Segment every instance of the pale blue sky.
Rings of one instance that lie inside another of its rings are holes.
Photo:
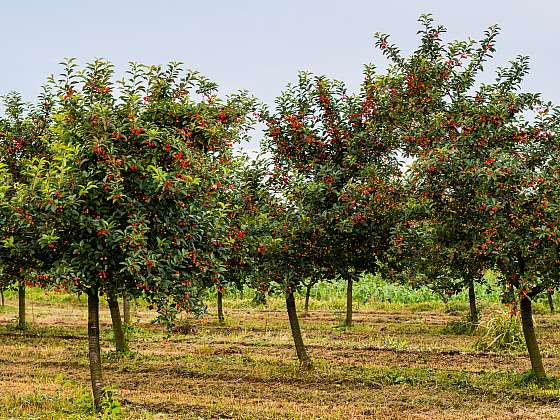
[[[485,28],[495,23],[500,25],[502,32],[498,39],[495,64],[502,64],[519,54],[530,55],[532,70],[524,85],[525,90],[542,92],[546,98],[560,104],[560,87],[557,81],[560,52],[560,4],[554,1],[509,1],[503,0],[439,1],[293,0],[276,1],[240,0],[189,1],[101,0],[22,0],[3,2],[0,25],[2,61],[0,68],[0,95],[13,90],[21,92],[29,101],[35,97],[48,74],[59,72],[58,62],[65,56],[77,57],[82,62],[99,56],[113,61],[121,71],[129,60],[150,64],[158,64],[173,60],[183,61],[189,67],[200,71],[220,84],[223,93],[245,88],[269,104],[287,83],[296,79],[298,70],[304,69],[346,81],[352,88],[360,84],[363,63],[372,62],[382,68],[385,62],[373,45],[373,32],[388,32],[406,53],[416,46],[417,17],[422,13],[431,12],[437,21],[448,28],[448,39],[471,37],[479,38]]]

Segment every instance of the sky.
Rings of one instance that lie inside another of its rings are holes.
[[[518,55],[530,56],[531,70],[523,85],[524,91],[539,92],[547,99],[560,104],[560,85],[557,81],[560,56],[560,3],[552,0],[514,1],[500,0],[443,1],[309,0],[215,0],[211,1],[81,0],[20,0],[3,2],[0,17],[0,33],[2,58],[0,68],[0,95],[16,90],[31,102],[48,76],[61,70],[59,63],[64,57],[76,57],[80,64],[101,56],[109,60],[123,73],[129,61],[151,64],[164,64],[170,60],[183,61],[186,67],[198,70],[219,84],[222,95],[244,88],[269,105],[288,83],[296,81],[298,71],[307,70],[345,81],[351,90],[356,90],[362,79],[362,71],[364,63],[374,63],[382,70],[387,63],[373,44],[373,34],[378,31],[391,34],[391,38],[406,54],[418,45],[418,17],[423,13],[432,13],[436,22],[448,28],[446,39],[481,38],[484,30],[491,25],[498,24],[502,30],[496,44],[497,51],[483,78],[491,80],[496,66],[505,64]],[[260,132],[255,130],[254,140],[242,147],[248,151],[256,149]]]

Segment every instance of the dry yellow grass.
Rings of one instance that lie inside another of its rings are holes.
[[[313,311],[302,320],[304,337],[317,367],[311,372],[300,371],[296,363],[286,315],[281,311],[250,309],[231,310],[226,307],[227,323],[221,326],[211,317],[189,321],[192,332],[167,338],[161,328],[150,323],[154,315],[143,309],[135,311],[135,327],[130,345],[134,355],[119,357],[112,354],[107,311],[102,312],[103,325],[104,379],[122,406],[122,418],[243,418],[254,419],[303,418],[348,419],[382,418],[395,419],[560,418],[560,390],[555,381],[546,389],[522,382],[522,373],[530,367],[525,354],[499,354],[477,353],[472,350],[475,337],[442,334],[441,329],[449,321],[458,317],[438,310],[423,311],[378,309],[360,310],[355,316],[356,325],[350,332],[337,328],[338,314],[328,310]],[[0,418],[87,418],[93,415],[88,409],[89,400],[85,302],[39,299],[28,304],[33,326],[28,334],[21,334],[10,327],[15,311],[13,299],[0,314],[0,390]],[[560,376],[559,338],[557,332],[560,319],[557,315],[537,316],[540,338],[546,353],[545,364],[550,374]]]

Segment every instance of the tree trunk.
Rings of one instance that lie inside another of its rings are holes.
[[[112,322],[112,326],[114,335],[116,351],[120,353],[126,353],[128,349],[123,329],[118,300],[114,294],[110,293],[107,298],[109,306]]]
[[[309,303],[311,290],[313,286],[313,285],[311,282],[306,288],[305,300],[304,309],[305,314],[307,314],[309,309]]]
[[[4,307],[5,305],[4,288],[0,288],[0,294],[1,302],[1,306]]]
[[[286,302],[288,315],[297,355],[301,365],[306,369],[309,369],[313,366],[308,356],[302,337],[298,318],[296,308],[294,295],[292,290],[288,289],[286,292]]]
[[[352,292],[353,281],[352,276],[349,276],[347,280],[346,311],[346,318],[345,323],[346,327],[350,327],[352,326],[353,304],[353,290]]]
[[[128,326],[131,325],[130,303],[126,292],[123,292],[123,312],[124,324]]]
[[[521,300],[520,304],[521,310],[521,315],[523,331],[530,360],[533,372],[538,380],[542,380],[546,377],[541,355],[535,333],[532,315],[532,306],[530,298],[528,296],[524,296]]]
[[[551,313],[554,313],[553,293],[553,291],[547,289],[547,294],[548,302]]]
[[[478,313],[476,305],[476,298],[475,291],[474,282],[471,277],[471,279],[469,279],[468,290],[469,297],[470,311],[470,315],[471,321],[474,325],[478,323]]]
[[[23,279],[20,279],[18,283],[18,300],[19,312],[18,319],[17,328],[22,330],[26,329],[26,298],[25,283]]]
[[[97,288],[88,289],[88,348],[89,350],[88,355],[89,359],[91,380],[95,407],[98,412],[102,412],[102,407],[101,405],[104,392],[102,380],[101,358],[99,332],[99,298]]]
[[[224,323],[225,319],[223,311],[223,293],[219,288],[217,291],[217,305],[218,319],[220,323]]]

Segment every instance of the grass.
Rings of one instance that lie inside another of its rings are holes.
[[[480,336],[475,345],[476,349],[487,351],[523,351],[525,348],[525,343],[521,325],[520,317],[512,317],[504,311],[499,310],[494,312],[488,317],[481,322],[478,328]]]
[[[450,321],[442,328],[441,332],[444,334],[471,335],[477,331],[477,326],[471,319],[469,314],[468,314],[459,319],[455,319]]]
[[[415,288],[406,284],[401,285],[388,282],[377,275],[365,274],[353,285],[353,298],[356,309],[378,308],[380,304],[387,309],[393,308],[397,310],[406,305],[420,311],[445,307],[454,310],[468,308],[468,294],[466,290],[451,296],[446,304],[442,302],[441,297],[433,293],[427,286]],[[317,310],[321,309],[339,311],[345,310],[346,300],[346,283],[342,281],[332,282],[323,280],[312,287],[310,295],[310,310]],[[500,291],[496,281],[496,274],[490,270],[486,272],[484,285],[476,283],[475,289],[479,305],[485,307],[500,301]],[[255,292],[251,289],[246,287],[241,291],[232,289],[227,291],[230,307],[240,309],[254,306]],[[280,310],[284,308],[285,303],[277,296],[273,295],[268,297],[267,308]],[[212,303],[216,297],[215,291],[210,290],[206,296]],[[537,312],[546,312],[544,304],[539,302]],[[298,290],[298,299],[304,299],[305,290]]]
[[[535,314],[538,337],[541,342],[550,379],[545,385],[535,384],[529,371],[530,364],[523,349],[479,351],[475,346],[480,337],[458,330],[468,309],[465,296],[455,296],[446,304],[434,299],[420,300],[423,292],[386,285],[375,278],[365,278],[360,283],[364,299],[356,303],[355,326],[349,330],[339,328],[345,296],[343,287],[321,283],[312,297],[309,316],[301,319],[303,335],[315,367],[310,371],[301,370],[295,356],[283,300],[279,297],[269,297],[267,306],[251,307],[251,294],[227,294],[224,303],[226,322],[222,326],[214,317],[215,308],[211,305],[208,316],[198,319],[184,317],[176,334],[169,337],[163,329],[151,323],[154,316],[142,305],[133,308],[133,326],[128,330],[131,352],[123,356],[113,352],[107,306],[102,306],[102,347],[105,383],[112,388],[112,397],[105,402],[111,413],[107,418],[154,419],[190,418],[194,419],[219,418],[427,418],[554,418],[560,416],[560,338],[557,333],[560,316],[546,312]],[[61,294],[48,294],[31,288],[28,292],[30,329],[24,332],[13,330],[13,320],[17,312],[15,295],[7,292],[7,305],[0,313],[0,388],[0,418],[95,418],[91,405],[87,359],[85,299]],[[489,319],[499,306],[490,293],[481,299],[482,319]]]

